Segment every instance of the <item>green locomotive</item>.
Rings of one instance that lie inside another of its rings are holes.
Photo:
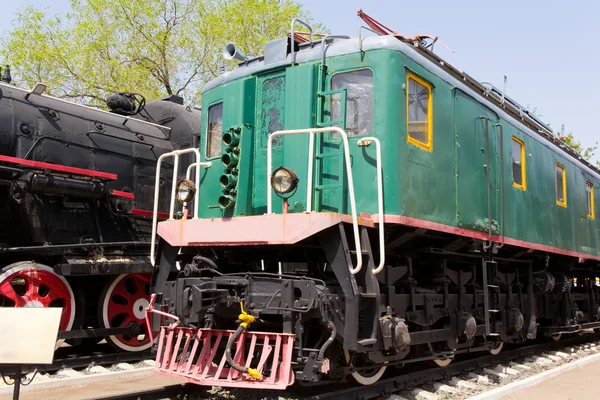
[[[480,83],[444,62],[430,50],[436,38],[391,36],[386,28],[359,10],[359,14],[378,36],[352,38],[294,33],[298,20],[293,20],[290,37],[267,43],[264,56],[249,59],[229,44],[224,55],[239,59],[239,67],[216,78],[204,88],[200,148],[192,150],[197,159],[171,193],[171,218],[154,226],[161,242],[151,255],[155,263],[152,306],[154,330],[161,324],[156,371],[202,385],[282,389],[297,381],[307,385],[324,379],[339,380],[350,375],[360,384],[373,384],[394,364],[425,361],[447,366],[456,354],[477,351],[499,352],[505,343],[520,343],[542,334],[557,339],[560,335],[600,327],[600,304],[596,270],[600,258],[594,197],[600,173],[567,147],[542,123],[499,90]],[[175,218],[175,197],[183,205],[180,217]],[[177,171],[180,152],[171,153]]]

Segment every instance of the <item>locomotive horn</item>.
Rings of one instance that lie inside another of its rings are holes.
[[[229,43],[224,47],[223,52],[223,56],[226,60],[230,60],[234,58],[240,61],[245,61],[246,57],[242,52],[237,49],[234,43]]]

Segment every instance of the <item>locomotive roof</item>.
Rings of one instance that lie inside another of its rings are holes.
[[[325,48],[327,57],[347,55],[363,51],[382,49],[400,52],[454,87],[458,88],[484,103],[495,112],[514,125],[517,124],[528,131],[531,137],[536,139],[548,146],[553,146],[565,156],[588,173],[600,179],[600,171],[584,159],[569,146],[554,136],[550,129],[511,99],[505,96],[503,100],[510,101],[513,110],[509,111],[500,103],[497,89],[493,87],[487,88],[466,74],[457,70],[428,50],[400,40],[393,36],[387,35],[365,37],[361,39],[356,37],[334,41]],[[280,57],[274,60],[266,56],[257,57],[240,62],[237,69],[222,74],[205,85],[202,91],[207,91],[228,82],[266,70],[290,64],[290,57],[287,53],[285,57]],[[314,62],[322,58],[321,39],[312,43],[301,44],[296,56],[296,63]],[[362,45],[358,44],[362,39]]]
[[[29,96],[27,101],[32,101],[36,98],[40,99],[42,103],[49,101],[58,102],[63,104],[68,107],[80,108],[89,113],[95,113],[103,115],[103,117],[97,117],[104,122],[110,122],[105,118],[109,118],[112,120],[118,125],[122,125],[131,129],[135,129],[134,127],[139,124],[155,129],[163,135],[167,134],[171,129],[170,127],[162,125],[131,116],[122,115],[76,103],[48,95],[44,94],[32,94]],[[0,82],[0,90],[8,90],[22,92],[24,96],[31,91],[4,82]],[[48,105],[46,104],[36,104],[39,106]],[[131,123],[132,126],[127,125]]]

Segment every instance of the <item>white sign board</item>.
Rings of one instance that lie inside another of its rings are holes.
[[[53,360],[62,308],[14,308],[0,307],[0,364],[51,364]]]

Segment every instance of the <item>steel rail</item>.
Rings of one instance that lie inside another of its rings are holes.
[[[436,381],[450,378],[454,376],[468,373],[475,370],[520,358],[539,354],[545,351],[558,349],[567,346],[582,344],[598,338],[598,334],[588,334],[566,339],[557,342],[553,341],[538,343],[527,346],[504,350],[497,355],[488,355],[455,362],[444,368],[434,367],[420,370],[416,369],[411,372],[381,380],[371,386],[357,386],[349,387],[347,382],[334,382],[327,384],[302,387],[295,387],[295,391],[289,390],[273,393],[280,398],[314,400],[334,399],[339,400],[366,400],[389,396],[407,389],[413,389],[421,385],[430,384]],[[121,400],[146,400],[181,399],[182,394],[199,395],[211,388],[195,385],[185,385],[177,384],[156,389],[95,398],[90,400],[116,399]],[[329,385],[333,390],[325,391]]]
[[[125,352],[121,351],[113,353],[109,353],[86,355],[73,354],[72,352],[61,352],[59,348],[57,351],[58,357],[54,359],[53,363],[49,365],[28,365],[22,370],[25,373],[38,369],[45,372],[54,372],[64,368],[84,368],[90,365],[105,365],[123,362],[138,362],[154,358],[150,350],[138,352]],[[101,346],[110,351],[115,351],[108,345],[98,345],[97,351],[100,351]],[[3,367],[0,367],[0,372],[3,372]]]
[[[480,368],[495,364],[499,364],[519,358],[538,354],[544,351],[558,349],[566,346],[589,342],[591,337],[598,339],[598,335],[590,334],[558,341],[545,342],[503,351],[496,355],[489,355],[452,363],[446,367],[442,368],[434,367],[381,380],[371,386],[361,387],[354,387],[318,394],[311,397],[303,397],[307,400],[321,400],[326,399],[347,400],[354,400],[358,399],[365,400],[376,398],[382,396],[387,396],[407,389],[411,389],[421,385],[467,373]]]

